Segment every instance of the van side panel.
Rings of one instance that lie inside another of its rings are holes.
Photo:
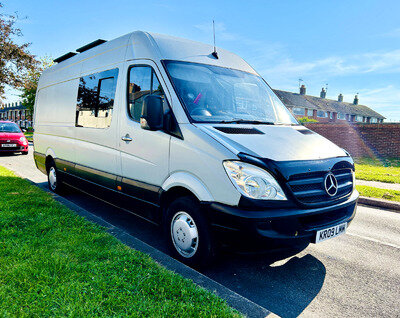
[[[96,69],[95,73],[106,71],[112,69],[118,69],[117,82],[114,98],[113,108],[111,114],[111,123],[109,127],[105,128],[74,127],[76,161],[75,171],[77,176],[110,188],[115,190],[117,188],[116,181],[116,176],[121,174],[119,159],[119,155],[118,142],[120,137],[118,135],[119,131],[119,112],[121,101],[119,97],[119,91],[125,86],[126,82],[121,73],[123,67],[123,63],[119,63]],[[97,60],[98,64],[102,61]],[[77,102],[75,99],[75,106]],[[90,64],[94,67],[93,63]]]
[[[44,155],[48,154],[50,148],[55,156],[70,161],[75,161],[74,148],[74,122],[76,103],[76,99],[78,83],[79,79],[76,79],[39,89],[37,95],[35,115],[35,122],[34,143],[35,151]]]

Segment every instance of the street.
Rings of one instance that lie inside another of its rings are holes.
[[[270,254],[248,255],[240,255],[229,253],[219,258],[213,266],[201,272],[207,276],[265,308],[282,317],[315,316],[368,317],[372,316],[389,317],[400,316],[400,213],[359,206],[356,218],[349,227],[345,235],[309,247],[292,257],[287,258],[283,255]],[[89,196],[71,189],[64,197],[158,249],[163,251],[167,248],[163,241],[161,229],[130,214]],[[36,169],[33,159],[33,146],[28,156],[14,155],[0,155],[0,165],[13,170],[19,175],[36,183],[47,183],[47,177]]]

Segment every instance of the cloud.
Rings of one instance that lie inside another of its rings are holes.
[[[239,35],[229,32],[226,27],[224,23],[220,22],[216,22],[218,23],[215,23],[215,32],[218,37],[218,39],[220,39],[224,41],[232,41],[239,40],[241,37]],[[213,26],[212,22],[208,23],[204,23],[196,25],[194,27],[201,31],[202,31],[211,35],[213,34]]]
[[[400,38],[400,28],[395,28],[397,29],[394,29],[386,33],[381,34],[382,37],[399,38]]]
[[[396,73],[400,73],[400,50],[392,50],[394,51],[368,53],[344,56],[330,56],[320,59],[302,62],[296,61],[289,57],[284,58],[279,61],[275,65],[264,68],[262,72],[269,74],[278,73],[287,76],[295,75],[299,77],[308,75],[323,74],[326,76],[347,76],[357,74],[378,73],[383,74]]]

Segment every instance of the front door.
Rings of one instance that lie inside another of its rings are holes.
[[[146,60],[145,64],[141,63],[132,64],[128,69],[127,74],[128,83],[127,88],[127,104],[121,112],[119,147],[121,164],[122,177],[120,181],[121,186],[120,191],[138,199],[142,203],[147,203],[151,206],[157,206],[159,203],[159,197],[161,186],[164,181],[168,176],[169,172],[169,159],[170,135],[162,131],[151,131],[140,128],[140,118],[142,110],[143,99],[150,94],[156,94],[162,96],[167,107],[168,103],[163,87],[165,83],[161,83],[156,71],[158,67],[153,63]],[[136,211],[153,219],[152,215],[148,215],[147,211]],[[139,205],[142,209],[146,210],[145,205]]]

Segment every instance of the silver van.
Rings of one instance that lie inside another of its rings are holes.
[[[258,73],[239,56],[219,48],[215,51],[210,45],[164,35],[137,31],[110,41],[98,40],[56,59],[57,64],[44,71],[39,82],[34,113],[34,156],[37,167],[47,175],[50,189],[58,193],[67,184],[109,202],[164,227],[170,249],[178,259],[190,264],[206,263],[222,245],[274,248],[278,246],[293,246],[319,242],[342,234],[355,215],[358,193],[354,187],[354,163],[348,153],[321,136],[300,125]]]

